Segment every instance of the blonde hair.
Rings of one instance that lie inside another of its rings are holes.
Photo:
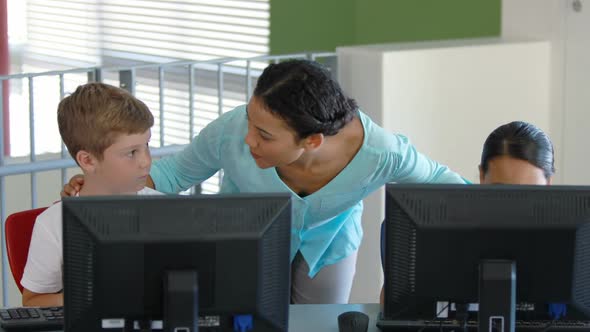
[[[77,153],[82,149],[89,152],[102,161],[104,151],[112,144],[119,134],[136,134],[145,132],[153,126],[154,121],[153,116],[147,106],[124,89],[101,83],[89,83],[79,86],[75,91],[60,102],[58,108],[58,122],[60,134],[72,157],[76,160]]]

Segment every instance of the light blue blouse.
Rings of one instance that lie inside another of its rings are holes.
[[[269,192],[290,192],[293,197],[292,204],[291,259],[300,251],[310,268],[309,276],[313,277],[323,266],[333,264],[346,257],[359,248],[363,233],[361,225],[362,199],[388,182],[407,183],[466,183],[459,175],[416,151],[406,137],[387,132],[359,110],[359,116],[365,132],[363,144],[351,162],[330,182],[314,193],[302,198],[290,190],[279,177],[275,168],[261,169],[255,163],[244,140],[247,130],[246,106],[244,105],[224,114],[204,128],[183,151],[173,156],[155,161],[151,170],[151,176],[157,189],[162,192],[174,193],[184,190],[209,178],[223,168],[223,179],[220,193]]]

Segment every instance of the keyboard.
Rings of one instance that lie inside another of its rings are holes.
[[[459,321],[453,320],[385,320],[381,319],[377,322],[377,326],[383,331],[419,331],[423,332],[432,331],[448,331],[457,330],[461,331],[463,327]],[[555,331],[590,331],[590,321],[568,320],[553,321],[545,320],[517,320],[515,323],[515,330],[524,332]],[[477,331],[478,327],[478,321],[469,320],[466,325],[468,331]]]
[[[0,326],[6,331],[46,331],[63,329],[64,320],[63,317],[63,307],[17,307],[13,308],[0,308]]]

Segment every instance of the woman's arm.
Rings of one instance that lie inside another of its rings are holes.
[[[400,135],[393,135],[392,141],[393,153],[389,155],[391,168],[390,173],[390,182],[405,183],[450,183],[465,184],[469,182],[456,173],[450,170],[447,166],[440,164],[417,151],[410,142],[407,137]]]
[[[68,197],[75,196],[81,189],[84,183],[84,175],[80,174],[76,174],[70,179],[68,183],[65,184],[60,194],[61,197]],[[149,174],[146,181],[146,186],[155,190],[155,186]]]
[[[227,124],[240,115],[235,112],[241,113],[239,109],[235,109],[222,115],[208,125],[180,152],[174,155],[155,161],[152,166],[150,174],[153,185],[158,191],[168,193],[176,193],[189,188],[204,181],[216,173],[222,167],[220,152],[225,133],[224,132]]]

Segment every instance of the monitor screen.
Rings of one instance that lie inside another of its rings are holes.
[[[387,319],[408,318],[434,319],[438,313],[437,301],[460,304],[478,303],[480,290],[480,267],[483,261],[505,260],[514,263],[516,311],[546,312],[546,303],[567,303],[569,307],[590,314],[590,290],[583,285],[590,281],[590,251],[583,246],[590,243],[590,233],[585,224],[590,221],[590,187],[558,186],[458,185],[412,185],[390,184],[386,188],[385,250],[384,267],[385,272],[383,317]]]
[[[64,290],[65,331],[113,331],[112,328],[150,325],[155,328],[164,326],[165,277],[169,271],[195,271],[197,280],[199,329],[203,331],[234,331],[235,319],[249,317],[257,331],[287,331],[290,287],[290,263],[291,203],[289,194],[251,194],[237,195],[99,197],[83,197],[63,199]],[[188,308],[193,304],[189,301],[185,301]]]

